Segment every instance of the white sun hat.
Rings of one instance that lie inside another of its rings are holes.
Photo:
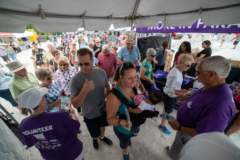
[[[42,99],[42,97],[48,93],[48,89],[44,87],[45,88],[38,88],[40,89],[32,88],[31,88],[27,90],[20,94],[19,98],[18,99],[18,104],[20,108],[27,108],[31,110],[32,114],[34,114],[34,110],[33,109],[37,107]]]

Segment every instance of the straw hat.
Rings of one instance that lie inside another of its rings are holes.
[[[125,43],[134,43],[136,41],[133,40],[133,36],[131,35],[127,35],[126,40],[125,38]]]
[[[15,60],[11,62],[6,64],[6,67],[10,70],[8,74],[11,74],[21,70],[27,67],[29,63],[24,63],[24,64],[18,61]]]

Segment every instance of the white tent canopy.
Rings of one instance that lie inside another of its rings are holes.
[[[23,33],[13,33],[14,37],[18,38],[23,37],[35,36],[34,35],[32,32],[26,31]]]
[[[88,0],[40,0],[1,0],[0,3],[0,31],[5,32],[23,32],[28,24],[33,24],[41,32],[57,32],[76,31],[81,26],[85,27],[85,30],[105,30],[109,29],[110,25],[113,24],[115,28],[131,27],[133,23],[136,27],[143,27],[156,26],[159,21],[164,22],[164,26],[187,26],[193,24],[197,19],[201,19],[205,25],[237,24],[240,23],[240,4],[239,0],[166,0]]]

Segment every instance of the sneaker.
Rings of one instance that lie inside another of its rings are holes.
[[[129,158],[129,154],[125,155],[123,153],[123,160],[131,160]]]
[[[159,127],[158,128],[162,131],[167,134],[168,134],[172,133],[164,126],[159,125]]]
[[[81,133],[82,131],[79,129],[77,133]]]
[[[100,137],[100,141],[102,141],[109,145],[112,145],[113,144],[111,140],[105,137],[102,139]]]
[[[93,140],[93,145],[96,150],[97,150],[99,145],[98,144],[98,140],[94,139]]]

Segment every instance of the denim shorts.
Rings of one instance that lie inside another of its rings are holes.
[[[173,98],[168,96],[167,94],[163,93],[163,97],[164,103],[165,112],[169,113],[168,114],[172,113],[173,109],[176,104],[177,99]]]

